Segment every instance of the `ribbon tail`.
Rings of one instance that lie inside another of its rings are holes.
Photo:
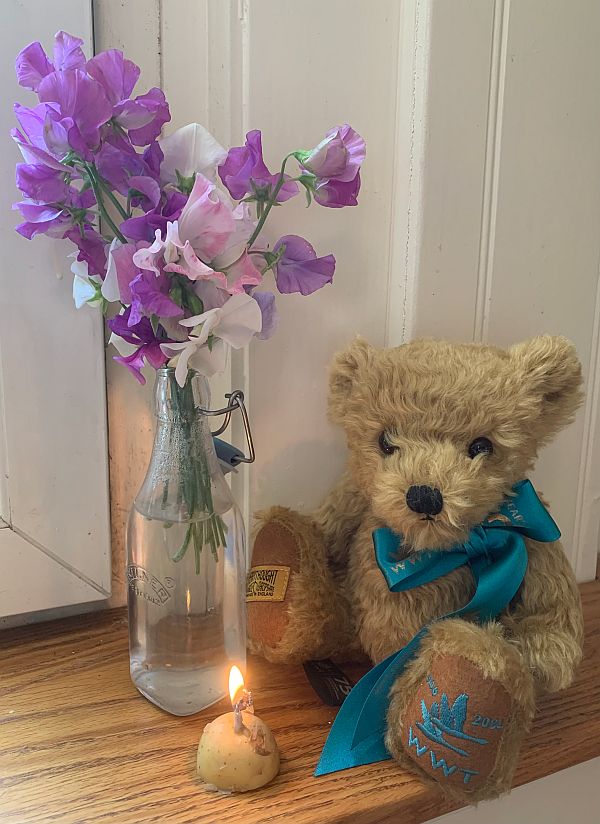
[[[342,704],[325,744],[315,772],[316,776],[389,759],[390,755],[386,750],[384,741],[389,692],[394,681],[417,650],[423,636],[428,629],[424,628],[408,645],[398,652],[391,655],[367,673],[355,686]]]
[[[495,534],[501,537],[502,554],[497,556],[491,565],[482,558],[471,565],[476,582],[476,591],[470,602],[460,609],[445,617],[460,617],[473,613],[477,615],[477,619],[480,623],[494,618],[501,613],[517,593],[526,573],[528,562],[527,548],[523,537],[517,532],[507,532],[505,537],[500,536],[500,529]]]

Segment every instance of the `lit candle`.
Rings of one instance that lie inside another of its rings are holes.
[[[205,727],[199,743],[197,758],[197,770],[207,789],[234,792],[243,792],[260,787],[272,780],[279,772],[280,761],[277,743],[269,727],[259,717],[255,717],[251,692],[245,689],[242,674],[235,665],[230,671],[229,688],[233,711],[220,716]]]

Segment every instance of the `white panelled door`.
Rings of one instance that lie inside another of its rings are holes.
[[[346,456],[341,437],[326,422],[326,369],[334,352],[360,333],[377,345],[396,345],[419,335],[505,345],[545,332],[566,335],[576,343],[587,379],[587,399],[574,424],[541,454],[534,480],[550,501],[579,581],[595,576],[600,520],[600,292],[597,285],[600,254],[600,94],[600,4],[591,0],[419,0],[387,1],[251,0],[229,3],[209,0],[195,31],[206,38],[207,94],[219,89],[218,105],[228,107],[239,140],[248,128],[262,128],[269,163],[296,146],[310,146],[333,124],[347,120],[366,137],[367,151],[359,208],[351,210],[304,209],[300,200],[277,211],[271,226],[274,235],[292,230],[310,238],[320,254],[334,251],[338,262],[334,285],[307,299],[296,295],[279,301],[281,324],[275,340],[251,348],[245,374],[258,449],[247,498],[249,512],[277,503],[301,509],[315,507],[340,471]],[[162,14],[177,19],[177,0],[163,0]],[[214,59],[228,54],[229,42],[235,45],[234,60]],[[228,94],[222,94],[223,69],[225,65]]]
[[[600,97],[597,86],[600,75],[600,4],[591,0],[492,0],[443,2],[406,0],[413,13],[416,44],[428,52],[426,76],[415,75],[414,93],[425,100],[423,117],[410,123],[417,134],[411,210],[421,215],[416,231],[407,231],[407,244],[414,250],[413,287],[403,328],[389,328],[389,343],[398,343],[407,335],[427,335],[485,342],[504,346],[540,333],[562,334],[574,341],[583,364],[586,381],[586,402],[573,424],[540,454],[534,480],[549,502],[562,531],[564,545],[580,581],[595,578],[600,528],[600,419],[597,412],[600,383]]]
[[[101,600],[110,595],[110,538],[108,506],[108,465],[102,320],[97,312],[74,308],[68,243],[40,237],[28,242],[13,231],[19,217],[11,211],[11,204],[20,198],[14,184],[14,167],[20,156],[7,134],[14,125],[12,101],[33,105],[36,97],[17,86],[14,76],[14,59],[19,48],[37,38],[51,51],[54,33],[61,28],[85,38],[88,54],[91,46],[91,4],[89,0],[4,0],[0,42],[0,75],[3,81],[0,108],[0,131],[6,144],[0,158],[0,231],[2,251],[0,291],[0,617]]]

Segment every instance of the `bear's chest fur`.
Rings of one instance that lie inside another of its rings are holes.
[[[364,651],[375,663],[406,645],[419,630],[432,621],[458,609],[469,601],[474,591],[473,577],[467,567],[462,567],[435,581],[405,592],[391,592],[376,562],[371,531],[381,525],[370,516],[365,519],[355,535],[350,549],[346,585],[347,595],[351,603],[356,622],[356,631]]]

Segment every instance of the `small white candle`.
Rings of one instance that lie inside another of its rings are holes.
[[[251,693],[244,689],[243,677],[236,666],[230,671],[229,688],[234,712],[224,714],[207,724],[200,739],[197,757],[197,771],[209,789],[233,792],[243,792],[259,788],[273,779],[279,772],[280,762],[278,746],[271,730],[261,719],[254,715]]]

